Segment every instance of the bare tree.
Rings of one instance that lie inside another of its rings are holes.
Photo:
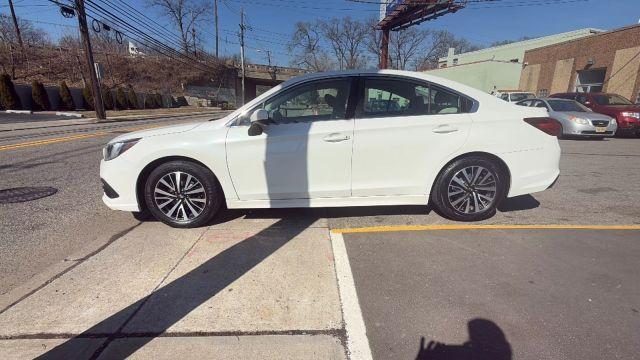
[[[414,61],[416,57],[421,51],[424,45],[424,39],[428,37],[429,32],[425,30],[419,30],[414,27],[398,31],[393,33],[393,36],[390,42],[390,55],[394,64],[396,69],[405,70],[409,62]]]
[[[408,63],[415,63],[418,57],[423,51],[426,44],[426,40],[430,35],[429,30],[420,30],[413,27],[398,31],[395,31],[390,34],[389,51],[389,63],[391,68],[406,70]],[[365,43],[367,51],[373,55],[379,60],[381,55],[381,51],[382,31],[376,28],[377,20],[371,17],[366,23],[368,33]]]
[[[312,23],[306,22],[297,22],[295,28],[291,41],[287,47],[292,54],[291,62],[292,66],[303,67],[312,71],[326,71],[332,68],[334,64],[329,58],[325,50],[321,44],[322,40],[321,23],[317,22]]]
[[[180,33],[181,47],[184,52],[188,52],[197,47],[197,34],[194,38],[194,30],[196,25],[207,17],[210,7],[210,2],[205,0],[147,0],[150,5],[161,10],[164,16],[170,19]]]
[[[323,34],[330,44],[335,56],[338,59],[339,69],[356,69],[366,66],[367,59],[363,56],[363,52],[368,32],[368,28],[365,23],[346,17],[339,19],[335,18],[328,21],[321,22]]]
[[[40,29],[35,27],[31,22],[18,18],[18,22],[22,38],[25,45],[39,45],[49,42],[47,35],[47,33]],[[17,36],[11,18],[5,14],[0,14],[0,42],[6,42],[17,43]]]
[[[415,70],[427,70],[437,68],[439,58],[446,56],[448,52],[449,48],[455,48],[457,53],[463,53],[478,50],[482,48],[474,44],[463,38],[459,38],[444,29],[439,31],[433,31],[429,37],[429,42],[418,58],[414,63]]]

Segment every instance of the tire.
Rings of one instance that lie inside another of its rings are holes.
[[[148,209],[144,209],[144,210],[136,212],[133,212],[131,213],[134,218],[135,219],[141,222],[143,222],[149,220],[153,217],[149,210]]]
[[[560,139],[564,140],[568,139],[568,134],[567,136],[564,132],[564,128],[561,123],[560,125],[561,127],[560,135],[559,133],[558,139]]]
[[[160,221],[170,226],[178,228],[187,228],[203,226],[218,212],[222,202],[222,192],[218,182],[213,173],[208,169],[200,165],[187,161],[172,161],[160,165],[151,172],[146,181],[144,191],[146,205],[152,215]],[[180,187],[176,190],[176,183],[180,183]]]
[[[497,163],[485,157],[479,156],[469,156],[458,159],[447,165],[440,173],[433,186],[430,200],[432,204],[441,215],[447,218],[458,221],[479,221],[492,217],[496,212],[496,208],[506,196],[507,182],[507,176]]]

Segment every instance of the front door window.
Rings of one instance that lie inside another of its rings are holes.
[[[345,117],[347,104],[350,88],[350,79],[340,79],[317,82],[306,85],[302,85],[269,100],[264,104],[264,108],[269,112],[270,119],[273,123],[279,124],[344,119]]]

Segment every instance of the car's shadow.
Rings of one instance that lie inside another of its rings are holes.
[[[539,207],[540,202],[530,195],[522,195],[511,198],[508,198],[503,201],[497,209],[500,212],[507,212],[527,210],[533,209]]]

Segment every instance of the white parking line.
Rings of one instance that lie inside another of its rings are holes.
[[[335,267],[342,307],[343,318],[345,325],[347,340],[347,347],[348,355],[351,360],[371,360],[372,356],[366,332],[366,329],[358,299],[344,240],[342,234],[330,232],[331,240],[334,256]]]

